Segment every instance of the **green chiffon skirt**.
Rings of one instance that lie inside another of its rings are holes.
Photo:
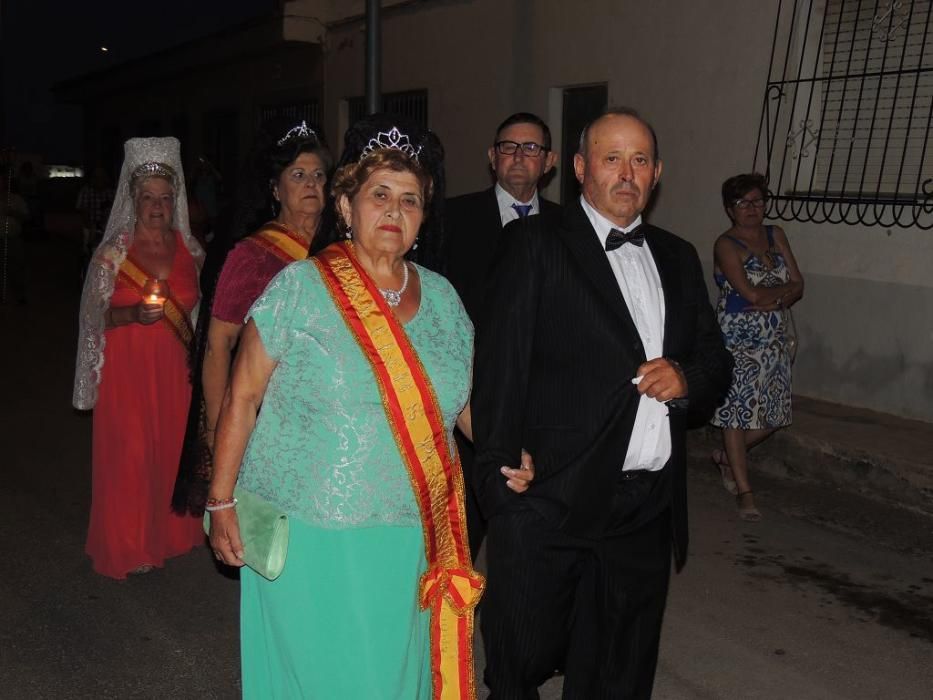
[[[285,567],[279,579],[270,582],[247,568],[241,569],[241,648],[243,697],[248,699],[399,700],[429,699],[431,695],[429,613],[418,608],[418,579],[426,567],[421,527],[382,527],[335,530],[320,529],[291,517],[289,548]]]

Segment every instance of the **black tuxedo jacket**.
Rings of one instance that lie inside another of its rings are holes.
[[[488,314],[477,335],[472,412],[477,457],[474,475],[481,506],[487,518],[511,508],[534,507],[568,533],[592,538],[607,534],[610,503],[629,443],[640,395],[630,380],[647,357],[606,255],[579,202],[564,208],[562,221],[555,225],[538,216],[508,224],[503,234],[506,240],[487,302]],[[673,449],[668,465],[675,558],[678,568],[685,562],[687,541],[685,438],[688,422],[705,423],[726,391],[731,378],[732,358],[724,347],[716,317],[710,305],[699,259],[692,245],[662,229],[647,225],[646,238],[662,282],[665,303],[664,356],[680,363],[688,383],[688,400],[669,407]],[[504,464],[518,464],[522,447],[534,455],[536,479],[525,495],[508,490],[498,468]]]
[[[484,307],[483,301],[490,273],[501,251],[502,234],[503,230],[494,186],[485,190],[448,199],[445,204],[445,254],[447,275],[460,296],[469,315],[476,325]],[[539,195],[540,217],[559,222],[561,215],[561,207]]]

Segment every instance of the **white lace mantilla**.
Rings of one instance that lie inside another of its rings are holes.
[[[103,237],[90,263],[84,283],[80,307],[76,367],[72,401],[75,408],[89,411],[96,404],[104,359],[105,335],[105,314],[109,306],[118,272],[132,244],[135,225],[135,208],[130,186],[131,175],[139,166],[148,163],[168,164],[175,172],[175,199],[172,226],[179,231],[199,270],[203,262],[204,252],[191,234],[188,216],[188,207],[178,139],[171,137],[161,138],[136,138],[128,140],[125,145],[125,157],[122,167],[113,205]]]

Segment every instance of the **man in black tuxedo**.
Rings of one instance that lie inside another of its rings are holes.
[[[495,264],[504,226],[517,219],[538,215],[559,220],[561,207],[537,194],[539,181],[554,167],[557,157],[551,150],[551,133],[545,122],[532,113],[516,113],[505,119],[498,127],[493,143],[488,150],[489,161],[497,183],[488,189],[448,199],[445,204],[445,256],[448,277],[460,296],[475,326],[479,326],[484,309],[484,296],[490,273]],[[472,483],[474,455],[473,445],[457,430],[456,435],[467,491],[467,521],[471,552],[475,559],[485,533],[485,522],[478,507]]]
[[[480,503],[488,520],[487,553],[488,574],[481,621],[487,663],[485,679],[494,700],[535,698],[536,688],[558,668],[564,668],[564,698],[649,698],[652,690],[672,552],[678,571],[685,563],[687,542],[685,435],[688,423],[705,423],[729,385],[732,364],[707,295],[700,263],[693,245],[640,219],[662,171],[654,129],[631,109],[609,111],[586,128],[573,167],[582,187],[581,198],[565,207],[561,223],[527,220],[505,228],[506,245],[487,300],[488,314],[477,335],[472,411],[477,450],[475,476]],[[522,447],[534,456],[534,479],[524,493],[512,487],[519,472],[499,465],[518,464]]]

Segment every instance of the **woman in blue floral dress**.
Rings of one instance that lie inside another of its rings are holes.
[[[748,475],[747,452],[778,429],[791,423],[791,366],[795,339],[788,333],[789,307],[803,296],[803,280],[785,233],[780,227],[763,225],[768,185],[762,176],[754,173],[733,176],[722,186],[723,205],[734,225],[717,239],[714,250],[715,278],[720,290],[717,311],[725,342],[735,361],[732,384],[726,399],[711,422],[723,430],[723,450],[714,451],[712,458],[720,470],[724,487],[736,496],[739,515],[743,520],[756,521],[762,517],[756,506]]]

